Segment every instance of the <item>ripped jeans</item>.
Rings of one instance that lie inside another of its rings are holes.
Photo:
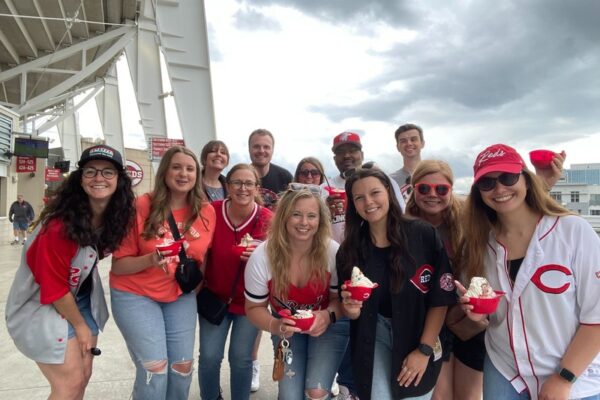
[[[330,326],[321,336],[315,337],[300,333],[296,333],[288,339],[293,355],[292,365],[286,365],[283,379],[278,382],[279,394],[278,399],[283,400],[302,400],[307,399],[306,390],[311,389],[323,389],[327,392],[323,399],[329,399],[331,386],[339,365],[344,355],[348,342],[348,333],[349,323],[336,324]],[[280,340],[280,336],[272,335],[271,337],[275,350]]]
[[[126,342],[130,354],[136,368],[136,375],[132,396],[132,400],[187,400],[192,379],[193,353],[196,325],[196,293],[183,294],[176,301],[168,303],[157,302],[147,297],[111,288],[111,302],[113,317]]]

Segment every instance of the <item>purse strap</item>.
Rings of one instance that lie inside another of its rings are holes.
[[[227,303],[228,305],[232,302],[236,287],[243,268],[244,262],[240,261],[236,275],[231,290]],[[253,225],[250,231],[250,232],[254,232],[255,229],[257,225],[260,213],[261,213],[262,208],[259,204],[258,206],[255,217],[254,218]]]
[[[175,240],[181,240],[181,236],[172,212],[170,211],[167,219],[172,233]],[[180,261],[187,259],[187,254],[186,254],[184,246],[182,245],[180,249],[179,255]]]

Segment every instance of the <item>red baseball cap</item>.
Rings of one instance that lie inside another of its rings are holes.
[[[474,173],[474,182],[476,182],[484,175],[491,172],[500,172],[517,173],[522,171],[525,167],[525,163],[521,157],[514,148],[503,144],[494,144],[483,150],[477,157],[473,167]]]
[[[334,152],[340,146],[348,143],[352,144],[356,146],[360,149],[362,149],[362,145],[360,140],[360,136],[356,133],[350,131],[346,131],[339,134],[334,138],[333,142],[332,151]]]

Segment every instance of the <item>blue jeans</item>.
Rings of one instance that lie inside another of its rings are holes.
[[[252,350],[258,331],[245,316],[233,314],[228,312],[220,325],[213,325],[199,315],[200,329],[200,349],[198,378],[199,378],[201,397],[205,400],[214,400],[218,398],[220,391],[220,375],[221,365],[224,355],[225,343],[231,325],[231,334],[229,344],[228,360],[230,367],[231,400],[249,400],[252,375]]]
[[[483,387],[483,400],[530,400],[529,392],[526,390],[518,394],[512,385],[495,367],[488,356],[486,355],[484,362]],[[600,400],[600,394],[599,394],[579,399],[577,400]]]
[[[338,374],[337,381],[339,385],[343,385],[348,389],[351,394],[356,395],[356,388],[354,382],[353,372],[352,370],[351,351],[350,346],[348,346],[338,368]],[[347,326],[346,333],[349,341],[350,330],[349,325],[350,325],[350,321],[347,317],[343,317],[336,323],[340,324],[344,324]]]
[[[398,385],[396,381],[391,379],[392,360],[393,348],[391,319],[378,315],[376,331],[376,336],[371,394],[372,399],[390,400],[393,399],[392,385]],[[421,396],[406,398],[416,400],[426,400],[430,399],[433,393],[433,389],[428,393]]]
[[[133,400],[141,399],[146,400],[187,400],[192,377],[192,370],[188,373],[179,372],[173,369],[174,364],[193,361],[197,309],[195,293],[183,294],[174,302],[167,303],[157,302],[147,297],[111,288],[111,300],[113,317],[124,338],[136,369],[136,376],[132,396]],[[157,363],[166,362],[165,369],[158,372],[150,372],[149,369],[156,368]]]
[[[92,315],[91,309],[90,290],[85,293],[77,295],[75,300],[80,313],[81,314],[92,333],[92,336],[98,336],[99,332],[98,326]],[[75,337],[75,332],[73,326],[68,322],[68,339]]]
[[[285,365],[284,378],[278,382],[279,394],[278,398],[282,400],[305,400],[305,390],[312,389],[324,389],[327,393],[327,399],[337,369],[346,349],[348,342],[347,324],[332,324],[321,336],[313,337],[306,334],[296,333],[288,339],[293,356],[292,365]],[[280,336],[272,335],[272,340],[275,352],[280,340]]]

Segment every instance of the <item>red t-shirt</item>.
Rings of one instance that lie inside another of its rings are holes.
[[[176,257],[167,266],[167,274],[163,269],[156,266],[151,266],[135,274],[123,275],[110,274],[110,287],[118,290],[125,291],[150,298],[160,302],[171,302],[176,300],[182,292],[175,279]],[[168,221],[164,221],[163,227],[158,230],[161,235],[147,240],[141,237],[145,221],[150,212],[151,199],[147,194],[136,199],[136,217],[135,224],[130,230],[118,249],[112,254],[115,259],[131,256],[135,257],[144,255],[155,251],[156,246],[174,240]],[[188,241],[189,247],[185,250],[188,257],[195,259],[199,265],[203,262],[206,253],[212,242],[215,224],[215,213],[213,207],[207,203],[203,203],[200,213],[200,217],[196,219],[188,231],[180,235]],[[173,215],[179,229],[182,230],[191,213],[190,206],[182,209],[172,210]]]
[[[210,251],[206,271],[206,285],[224,301],[228,300],[238,269],[242,268],[240,275],[229,311],[234,314],[245,315],[244,282],[244,273],[245,263],[241,263],[240,257],[232,251],[232,246],[238,245],[245,234],[249,233],[253,239],[262,240],[266,239],[267,232],[273,213],[266,208],[256,205],[253,211],[246,220],[236,227],[229,218],[226,211],[231,200],[220,200],[212,203],[216,213],[216,225],[213,245]]]
[[[77,268],[71,266],[71,262],[77,253],[79,245],[66,237],[63,230],[64,226],[63,222],[57,219],[53,219],[47,225],[42,228],[26,252],[26,260],[36,282],[40,287],[40,304],[50,304],[63,297],[70,291],[70,287],[76,287],[78,277]]]

